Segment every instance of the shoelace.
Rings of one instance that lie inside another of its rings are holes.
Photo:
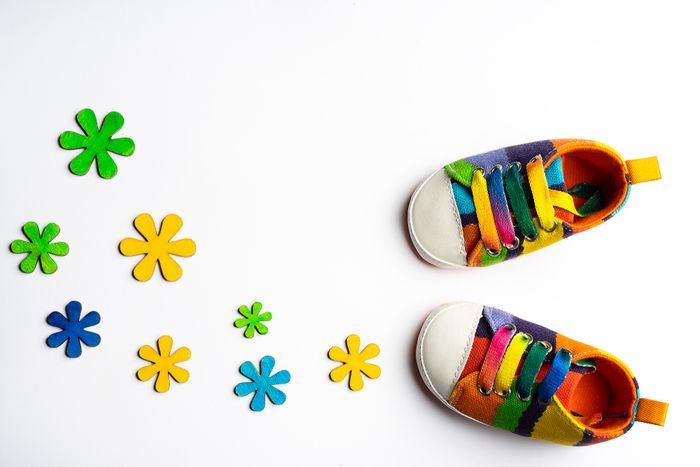
[[[498,329],[491,341],[479,374],[477,384],[479,392],[484,395],[489,395],[492,391],[504,398],[509,396],[521,359],[534,339],[528,333],[517,332],[514,324],[506,324]],[[549,342],[537,341],[532,344],[526,356],[516,383],[517,397],[524,401],[530,400],[532,396],[536,385],[537,385],[537,398],[542,404],[548,404],[563,382],[570,368],[572,355],[568,349],[560,348],[555,355],[549,370],[541,382],[537,384],[536,378],[548,353],[552,350],[552,346]]]
[[[514,251],[521,243],[515,232],[515,227],[510,215],[510,207],[525,241],[534,241],[538,236],[539,232],[531,215],[527,197],[520,176],[522,167],[519,161],[510,164],[504,175],[502,165],[496,165],[486,176],[482,168],[474,168],[462,159],[445,167],[448,174],[455,180],[466,187],[471,187],[478,224],[484,246],[490,255],[499,256],[503,247]],[[599,192],[591,185],[581,184],[573,188],[571,194],[549,189],[541,155],[537,155],[530,160],[526,167],[527,178],[540,228],[546,232],[552,232],[558,227],[554,207],[559,207],[583,218],[601,208],[604,201]],[[578,211],[570,194],[587,195],[588,201]]]

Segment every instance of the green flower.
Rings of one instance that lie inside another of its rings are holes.
[[[22,229],[29,242],[19,239],[12,242],[10,246],[11,251],[17,254],[28,253],[25,259],[21,261],[19,267],[22,272],[26,273],[30,273],[34,271],[38,262],[40,261],[42,271],[47,274],[53,274],[57,269],[57,264],[50,255],[63,256],[67,255],[69,251],[68,243],[62,242],[50,243],[57,237],[60,232],[59,226],[54,223],[49,223],[40,234],[37,222],[27,222]]]
[[[267,326],[261,323],[264,321],[270,321],[273,315],[269,312],[259,313],[262,309],[262,304],[259,302],[255,302],[252,306],[252,312],[245,304],[239,307],[238,312],[245,318],[239,318],[234,322],[234,326],[237,328],[247,327],[244,333],[245,338],[252,338],[256,329],[259,334],[263,335],[267,334],[268,330]]]
[[[85,133],[84,135],[71,131],[64,131],[59,138],[59,145],[65,149],[85,149],[71,161],[69,168],[72,173],[78,175],[85,175],[89,170],[95,157],[97,161],[97,169],[100,177],[108,179],[117,175],[118,167],[108,152],[126,156],[132,155],[135,149],[134,141],[130,138],[111,138],[114,134],[120,130],[124,122],[122,115],[117,112],[110,112],[104,117],[101,127],[98,128],[95,113],[90,109],[82,109],[76,116],[76,120]]]

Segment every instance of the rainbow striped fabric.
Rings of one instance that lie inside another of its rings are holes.
[[[594,141],[571,139],[541,141],[509,147],[466,158],[445,166],[445,171],[451,180],[452,192],[462,227],[467,266],[488,266],[537,250],[602,223],[617,214],[627,201],[631,184],[660,178],[658,163],[655,157],[626,161],[610,147]]]
[[[524,436],[571,446],[589,445],[619,437],[628,431],[636,420],[663,425],[668,404],[640,398],[638,382],[625,364],[607,352],[579,342],[539,325],[523,320],[496,308],[484,307],[476,329],[470,352],[447,402],[462,414],[487,424]]]

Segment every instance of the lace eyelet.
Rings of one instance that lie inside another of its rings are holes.
[[[548,233],[554,232],[557,228],[559,225],[558,221],[555,219],[553,224],[551,228],[549,229],[542,227],[542,231],[543,230]]]
[[[547,347],[547,352],[545,355],[549,354],[552,350],[553,348],[552,344],[547,341],[538,341],[545,345],[546,349]]]
[[[480,394],[484,396],[488,396],[492,393],[492,389],[487,390],[483,389],[480,385],[477,384],[477,388]]]
[[[516,235],[515,239],[512,244],[508,245],[509,244],[504,244],[505,248],[512,251],[517,249],[520,245],[520,240]]]
[[[515,324],[511,323],[507,323],[502,326],[503,327],[505,327],[513,331],[514,333],[517,330]]]
[[[501,253],[502,249],[497,251],[490,248],[485,248],[488,255],[492,257],[498,257]]]
[[[503,166],[501,164],[497,164],[490,170],[489,174],[493,174],[492,173],[497,170],[495,169],[500,169],[501,172],[503,172]]]
[[[536,234],[532,237],[525,235],[523,235],[524,240],[531,242],[535,241],[538,238],[539,234],[539,233],[536,229],[535,233]]]
[[[521,396],[519,391],[516,391],[516,396],[520,401],[524,402],[528,402],[532,399],[532,395],[530,394],[526,395],[528,396],[526,397]]]
[[[504,393],[500,393],[500,392],[494,390],[493,393],[502,398],[508,398],[511,394],[511,390],[509,389],[507,389]]]
[[[509,169],[514,166],[516,166],[519,173],[522,169],[522,164],[518,161],[516,161],[509,164]]]
[[[543,159],[541,155],[542,154],[538,154],[533,157],[532,157],[528,163],[529,164],[536,161],[537,159],[541,160]]]

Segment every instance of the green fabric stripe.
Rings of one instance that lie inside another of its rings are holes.
[[[520,174],[517,166],[511,165],[506,173],[505,180],[505,186],[509,201],[517,223],[523,235],[530,238],[534,238],[537,234],[537,230],[533,221],[531,215],[520,178]]]
[[[482,255],[481,260],[479,264],[481,266],[488,266],[500,263],[505,260],[508,251],[507,248],[502,248],[498,255],[494,256],[490,255],[487,251],[485,247],[482,246]]]
[[[516,391],[513,391],[503,402],[497,409],[497,413],[492,422],[492,425],[509,431],[514,432],[522,415],[533,400],[523,401],[517,397]]]
[[[459,160],[446,166],[445,165],[445,170],[451,178],[467,188],[471,187],[473,173],[476,168],[472,165],[463,160]]]
[[[534,393],[534,385],[536,377],[540,369],[549,350],[548,346],[539,340],[533,344],[530,349],[524,362],[517,381],[516,390],[523,398]]]

